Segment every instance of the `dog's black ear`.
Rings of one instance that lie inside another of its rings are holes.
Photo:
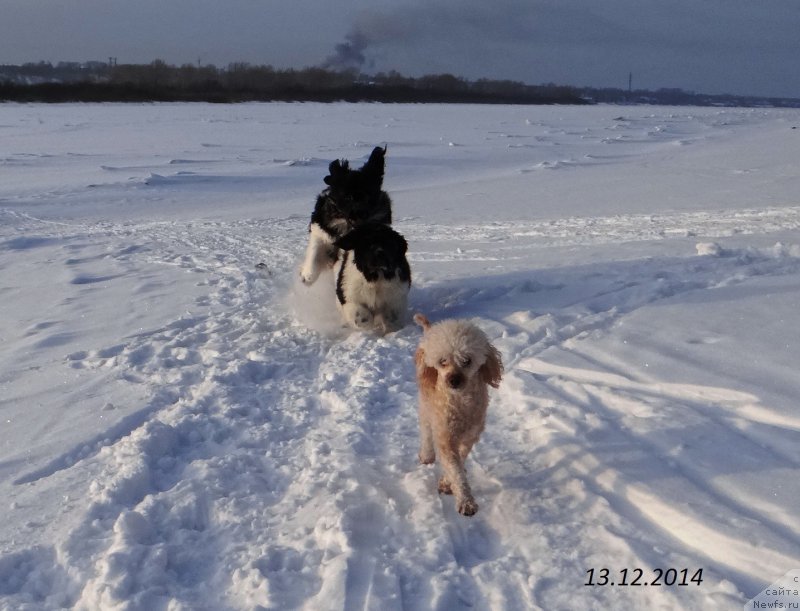
[[[329,186],[333,186],[341,183],[341,179],[349,170],[349,164],[347,160],[335,160],[329,164],[329,175],[324,178],[324,182]]]
[[[372,152],[368,160],[361,169],[363,173],[370,176],[380,184],[382,181],[384,175],[385,165],[385,155],[387,148],[375,147]]]
[[[408,249],[408,244],[406,240],[402,235],[398,234],[397,234],[399,238],[398,242],[401,246],[402,254],[406,254]]]

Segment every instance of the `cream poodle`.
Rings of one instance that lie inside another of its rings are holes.
[[[462,320],[445,320],[433,325],[423,314],[415,314],[414,319],[425,331],[415,355],[416,370],[419,389],[420,463],[432,464],[438,454],[444,473],[438,484],[439,493],[454,494],[458,512],[466,516],[474,515],[478,508],[467,481],[464,463],[472,447],[484,429],[489,396],[487,386],[498,387],[503,371],[500,353],[489,341],[484,332],[470,322]]]

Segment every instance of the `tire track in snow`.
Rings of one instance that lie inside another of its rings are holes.
[[[50,583],[60,583],[69,574],[69,601],[80,609],[127,602],[139,609],[171,600],[198,605],[197,584],[213,584],[220,597],[210,603],[221,609],[271,605],[289,607],[333,601],[360,607],[380,599],[385,607],[401,609],[480,607],[524,608],[565,602],[556,587],[567,573],[585,576],[575,557],[553,556],[553,549],[580,549],[587,562],[611,546],[632,563],[653,557],[654,537],[644,536],[624,521],[637,515],[634,501],[619,498],[580,442],[602,433],[623,440],[623,432],[598,419],[589,427],[576,399],[550,391],[502,392],[491,408],[494,419],[467,465],[483,507],[473,521],[456,516],[450,499],[437,497],[433,470],[416,466],[416,401],[411,356],[417,337],[412,327],[383,340],[354,334],[336,343],[295,325],[276,298],[285,291],[285,270],[292,270],[304,222],[289,218],[282,224],[167,223],[105,228],[122,241],[155,245],[118,254],[202,273],[207,292],[197,304],[206,311],[102,349],[74,352],[70,365],[117,370],[121,378],[168,394],[169,400],[154,401],[144,424],[120,431],[88,457],[102,469],[88,492],[88,510],[67,540],[56,543],[59,571],[49,573]],[[480,279],[480,287],[421,286],[413,299],[429,311],[444,315],[494,314],[484,325],[503,345],[510,372],[524,358],[610,328],[625,312],[658,300],[759,274],[779,273],[795,264],[777,257],[735,254],[726,257],[625,265],[601,275],[589,265],[579,280],[583,293],[566,283],[563,270],[528,273],[528,281]],[[530,426],[530,414],[513,403],[543,404],[550,414],[541,434]],[[266,250],[275,275],[250,271]],[[52,557],[28,555],[32,575]],[[603,592],[609,602],[627,601],[620,591]],[[530,315],[534,297],[549,314]]]
[[[690,458],[683,459],[616,424],[638,406],[660,400],[671,406],[678,400],[678,409],[698,410],[698,419],[708,419],[727,428],[728,424],[713,418],[713,403],[753,399],[713,389],[681,387],[672,392],[662,383],[640,388],[634,382],[608,387],[607,379],[625,379],[618,373],[594,373],[610,370],[609,362],[591,363],[593,370],[567,372],[565,379],[548,372],[554,367],[528,355],[541,355],[548,347],[568,350],[574,341],[608,330],[624,315],[644,305],[689,291],[708,290],[755,276],[794,273],[799,262],[778,252],[730,252],[724,258],[680,263],[691,268],[693,280],[686,282],[662,281],[673,276],[688,277],[671,266],[668,276],[657,269],[663,262],[640,266],[633,278],[611,290],[594,291],[588,282],[586,293],[577,300],[562,301],[564,308],[549,308],[549,314],[536,318],[523,306],[515,313],[515,288],[508,291],[512,304],[500,312],[496,328],[503,333],[504,353],[516,354],[508,369],[515,369],[500,392],[504,403],[520,402],[546,415],[538,420],[543,430],[524,425],[517,445],[497,441],[497,450],[505,459],[492,458],[488,472],[496,474],[498,467],[508,469],[524,482],[526,472],[559,476],[550,486],[547,476],[532,476],[531,483],[541,479],[549,494],[563,497],[565,487],[576,499],[589,498],[582,512],[605,514],[601,522],[614,525],[596,532],[597,540],[619,539],[621,566],[657,565],[664,562],[663,554],[652,550],[671,548],[670,537],[655,536],[652,532],[681,532],[686,529],[695,534],[681,541],[688,556],[672,561],[685,564],[690,557],[699,565],[731,562],[739,584],[758,590],[746,552],[749,542],[741,543],[692,515],[693,511],[676,511],[655,489],[635,491],[636,486],[618,487],[623,482],[637,481],[636,470],[627,464],[626,456],[641,465],[673,465],[662,470],[664,475],[696,489],[695,498],[705,498],[708,506],[732,507],[734,511],[722,518],[734,531],[752,523],[767,523],[759,529],[759,537],[781,549],[791,550],[791,545],[784,545],[788,531],[775,525],[765,513],[757,514],[712,484],[709,494],[702,492],[707,483],[693,474]],[[729,589],[720,578],[732,571],[717,564],[718,596],[703,603],[710,608],[725,608],[736,600],[721,593]],[[532,415],[513,408],[509,419],[503,405],[496,411],[501,423],[499,430],[513,430]],[[533,595],[537,604],[545,608],[555,605],[547,586],[548,567],[543,567]],[[765,581],[776,569],[798,561],[778,551],[772,554],[773,566],[762,570]],[[580,540],[565,546],[562,538],[552,548],[584,549],[578,556],[591,559],[593,552]],[[513,387],[524,369],[534,372],[531,391]],[[520,505],[543,505],[542,513],[553,504],[518,492]],[[550,282],[545,272],[541,293],[557,293],[565,286]],[[719,548],[710,556],[695,547],[697,541],[708,541]],[[598,531],[590,519],[582,520],[578,530],[583,533]],[[540,458],[519,462],[527,447],[541,454]],[[544,524],[555,520],[545,514],[534,520]],[[635,389],[634,404],[621,398]],[[602,278],[598,285],[614,286],[612,278]],[[491,443],[494,429],[490,422],[485,435]],[[513,489],[507,478],[502,491],[509,494]],[[579,571],[580,567],[561,566],[562,572]],[[605,446],[610,452],[605,458],[597,452]],[[513,531],[525,532],[524,519]],[[738,431],[731,431],[729,437],[743,439]],[[528,338],[533,345],[520,349]],[[565,560],[550,558],[555,565]],[[620,516],[629,520],[630,524],[620,522]],[[496,310],[488,303],[484,310]],[[600,594],[620,595],[619,591]],[[674,598],[669,606],[679,605]]]
[[[308,584],[306,603],[313,608],[371,608],[377,604],[392,609],[462,608],[487,604],[474,574],[481,564],[496,560],[483,518],[468,520],[455,514],[450,497],[438,497],[433,469],[416,464],[418,431],[412,354],[419,334],[411,327],[400,332],[382,339],[355,334],[331,346],[311,394],[318,397],[318,419],[299,455],[309,457],[298,470],[300,476],[284,499],[278,514],[298,517],[274,526],[280,546],[297,550],[304,538],[308,549],[308,507],[314,507],[313,551],[297,551],[306,563],[320,564],[321,584]],[[266,578],[278,582],[285,576],[277,570]],[[420,563],[432,577],[420,580]],[[288,602],[277,598],[272,604]]]
[[[676,533],[687,533],[679,538],[697,566],[715,567],[717,575],[736,573],[738,582],[753,587],[777,570],[800,559],[791,557],[791,541],[797,542],[795,535],[774,523],[767,513],[760,513],[723,489],[698,466],[704,464],[703,427],[707,414],[687,418],[686,411],[692,409],[699,389],[685,388],[681,399],[670,393],[664,394],[661,384],[646,385],[594,371],[555,367],[537,359],[529,359],[519,364],[520,371],[529,371],[554,399],[554,410],[563,411],[567,405],[574,414],[586,414],[584,421],[571,420],[562,433],[572,440],[564,443],[565,447],[576,444],[582,449],[568,460],[556,450],[554,460],[566,463],[600,495],[608,499],[617,514],[626,516],[653,546],[665,548]],[[765,453],[755,444],[743,446],[741,438],[729,462],[759,464],[759,453]],[[774,550],[765,556],[765,565],[752,567],[749,551],[756,540]],[[715,400],[719,410],[736,398],[735,394],[707,389],[709,410]],[[637,430],[637,420],[653,419],[648,434]],[[670,499],[688,496],[694,500],[691,505],[676,505]],[[727,533],[740,531],[745,527],[750,534],[744,541]],[[715,515],[714,522],[709,523],[701,518],[702,513]],[[725,432],[724,427],[715,434],[737,435]],[[680,422],[682,426],[676,430],[674,422]],[[694,505],[704,507],[700,513]],[[651,552],[652,561],[659,561]],[[698,428],[693,432],[693,420]]]
[[[657,469],[665,460],[592,403],[586,404],[588,395],[581,397],[582,388],[568,379],[552,379],[545,374],[526,372],[524,363],[508,375],[493,416],[487,426],[486,441],[477,458],[500,490],[492,508],[499,529],[515,534],[504,550],[507,555],[521,557],[530,569],[531,600],[534,608],[639,608],[657,606],[664,608],[729,608],[732,599],[687,588],[583,588],[588,568],[609,567],[609,555],[614,559],[611,567],[650,568],[667,565],[704,567],[706,583],[714,583],[703,591],[727,590],[720,572],[714,572],[706,557],[676,548],[669,535],[648,518],[643,518],[636,504],[625,494],[627,482],[641,482],[643,474],[661,473],[672,477],[671,468]]]
[[[253,236],[265,226],[256,222],[234,224],[234,234],[252,234],[244,238],[226,236],[220,223],[213,222],[181,224],[169,222],[117,225],[101,223],[86,227],[70,224],[74,230],[84,234],[84,240],[105,239],[114,244],[120,241],[134,244],[96,257],[119,261],[140,260],[161,265],[174,265],[207,278],[199,283],[213,289],[205,296],[197,299],[197,306],[211,310],[210,314],[187,314],[159,329],[144,331],[126,338],[120,343],[106,348],[76,351],[66,356],[67,364],[74,369],[97,370],[117,369],[119,378],[137,384],[149,384],[159,377],[157,388],[147,405],[127,415],[110,428],[57,457],[44,466],[17,479],[16,484],[31,483],[54,474],[94,455],[103,447],[111,445],[143,424],[156,413],[178,401],[182,391],[196,383],[198,376],[196,365],[212,363],[220,354],[203,346],[210,337],[227,334],[230,341],[236,340],[237,327],[231,326],[229,318],[217,317],[214,310],[237,305],[239,283],[252,284],[255,274],[246,272],[264,251]],[[298,224],[292,219],[271,222],[267,225],[291,228]],[[276,267],[288,260],[288,255],[279,251],[274,254]],[[72,257],[66,264],[75,265],[86,261]],[[259,316],[254,310],[248,313],[251,318]]]
[[[403,219],[399,222],[408,237],[430,247],[411,252],[412,261],[437,262],[460,261],[500,261],[527,260],[531,253],[548,247],[577,245],[616,244],[628,242],[655,241],[700,236],[706,240],[740,235],[760,235],[800,229],[800,206],[774,207],[660,214],[624,214],[601,217],[574,217],[468,225],[451,225],[419,224],[415,218]],[[437,241],[452,244],[453,248],[444,250],[436,246]]]
[[[742,559],[733,561],[738,583],[756,591],[757,584],[744,560],[746,545],[717,532],[685,512],[662,512],[671,519],[664,529],[658,526],[658,495],[644,496],[617,490],[617,482],[637,479],[610,459],[592,454],[604,435],[609,448],[626,448],[644,464],[677,464],[674,455],[610,424],[631,406],[614,409],[616,393],[593,387],[582,389],[583,400],[562,392],[545,379],[544,401],[538,395],[516,397],[527,405],[547,404],[550,424],[563,434],[553,450],[542,436],[527,430],[525,441],[504,449],[507,440],[497,441],[494,449],[503,459],[488,454],[490,479],[499,479],[497,489],[514,499],[509,503],[529,507],[545,505],[533,521],[553,526],[557,512],[546,513],[552,503],[515,489],[507,477],[498,478],[496,469],[507,467],[519,481],[529,485],[540,477],[528,475],[540,470],[573,473],[549,486],[547,491],[579,507],[583,501],[597,517],[579,520],[578,533],[592,533],[608,547],[619,547],[621,566],[658,565],[665,561],[663,553],[654,550],[675,548],[669,537],[642,533],[681,531],[683,518],[701,534],[680,542],[685,546],[673,565],[694,561],[697,566],[708,565],[710,556],[694,548],[694,541],[707,540],[730,552],[711,556]],[[564,282],[564,270],[515,274],[516,283],[488,287],[437,288],[432,291],[447,296],[444,311],[457,314],[476,310],[493,313],[493,327],[505,354],[515,355],[507,363],[508,371],[550,348],[568,349],[574,341],[605,333],[627,314],[643,306],[688,293],[742,282],[755,276],[795,273],[800,261],[782,246],[767,250],[717,251],[716,256],[637,262],[615,266],[587,266],[573,282],[582,286],[578,292]],[[561,571],[553,571],[553,566],[536,566],[539,577],[531,595],[534,603],[548,609],[558,604],[548,586],[548,571],[561,575],[552,579],[563,587],[563,575],[586,569],[562,563],[566,560],[549,558]],[[718,564],[713,576],[718,593],[699,603],[710,608],[726,608],[738,598],[721,576],[732,573]],[[561,524],[555,524],[561,537],[542,547],[542,555],[548,557],[548,548],[584,549],[579,556],[590,559],[600,551],[578,539],[565,546]],[[697,409],[697,400],[727,401],[731,396],[715,396],[714,389],[684,389],[681,398],[689,409]],[[510,530],[523,539],[536,541],[535,535],[524,537],[531,519],[515,519],[511,513],[496,521],[500,525],[515,524]],[[728,502],[731,507],[744,510],[725,519],[735,529],[763,516],[750,513],[740,502]],[[500,430],[513,430],[530,417],[513,410],[514,418],[506,418],[503,404],[495,412],[501,420]],[[664,469],[664,475],[683,480],[687,486],[701,487],[702,481],[674,467]],[[771,529],[768,517],[764,538],[780,543],[787,529]],[[662,384],[648,388],[647,397],[673,400]],[[540,298],[548,313],[539,317],[531,313],[531,298]],[[541,459],[524,459],[528,447],[555,464],[541,467]],[[666,606],[685,606],[686,598],[676,599],[671,592],[664,592]],[[773,554],[774,567],[791,565],[791,558],[778,552]],[[473,457],[478,465],[488,457],[483,439]],[[538,564],[529,547],[520,550],[532,567]],[[711,496],[697,492],[712,506],[717,491],[713,485]],[[495,429],[490,422],[485,437],[491,445]],[[731,498],[724,494],[715,498],[724,505]],[[597,604],[595,590],[585,604]],[[610,603],[620,590],[600,593],[609,595]],[[432,303],[442,303],[438,295],[427,298]],[[503,550],[513,557],[513,542]],[[601,370],[607,369],[610,363],[594,363]],[[592,426],[583,422],[584,417],[595,419]],[[614,526],[600,528],[592,520]],[[641,600],[647,606],[652,600]]]
[[[402,571],[396,561],[396,540],[403,532],[398,516],[406,513],[413,501],[394,484],[403,471],[409,457],[403,450],[407,445],[409,396],[407,379],[409,356],[407,330],[391,337],[379,339],[360,335],[352,335],[332,347],[315,383],[313,393],[317,395],[322,414],[313,433],[306,441],[308,451],[316,453],[315,462],[308,466],[309,473],[323,476],[325,489],[314,539],[322,552],[321,589],[308,599],[310,604],[346,608],[367,608],[378,603],[393,608],[403,608]]]
[[[126,249],[122,257],[176,266],[205,276],[208,292],[197,304],[209,313],[186,316],[155,330],[141,332],[109,347],[73,352],[66,361],[73,368],[116,372],[120,379],[152,389],[154,396],[139,416],[102,435],[84,456],[71,452],[28,478],[44,478],[88,460],[99,471],[87,492],[86,511],[67,539],[55,543],[58,566],[33,566],[20,580],[29,582],[47,573],[53,583],[71,576],[64,595],[75,608],[94,608],[124,603],[133,608],[147,608],[172,599],[195,605],[197,583],[216,583],[217,608],[275,604],[290,606],[336,594],[350,605],[382,600],[399,608],[426,608],[430,599],[447,609],[481,600],[469,571],[479,563],[458,527],[432,539],[429,524],[409,529],[404,520],[432,512],[438,525],[448,500],[436,496],[434,476],[416,467],[416,398],[411,361],[415,331],[383,341],[357,335],[337,344],[293,325],[274,297],[283,290],[280,279],[247,271],[260,250],[254,229],[248,239],[226,239],[220,226],[187,227],[170,222],[141,226],[106,226],[99,230],[130,244],[147,241],[150,247]],[[286,518],[319,501],[331,511],[301,520],[299,540],[282,539]],[[405,546],[418,551],[437,575],[430,586],[403,553]],[[270,250],[274,267],[293,268],[294,254],[287,240],[285,249]],[[324,475],[328,479],[320,497],[309,496],[310,484]],[[302,569],[327,561],[324,580]],[[307,551],[310,524],[320,549]],[[387,549],[382,535],[388,527],[397,535]],[[422,510],[412,495],[424,487]]]
[[[281,461],[271,464],[252,449],[268,447],[247,432],[259,427],[271,428],[279,440],[301,438],[309,420],[297,410],[303,406],[287,405],[283,412],[271,404],[285,402],[282,381],[296,369],[316,369],[323,355],[313,334],[291,331],[284,314],[264,320],[260,313],[267,291],[281,288],[250,271],[252,247],[242,248],[246,261],[218,251],[212,241],[206,243],[207,258],[199,256],[196,241],[186,253],[175,252],[180,265],[210,268],[208,304],[212,314],[178,321],[163,329],[142,334],[112,348],[75,354],[69,361],[74,366],[118,369],[121,377],[151,387],[156,395],[169,393],[170,401],[153,400],[144,410],[144,423],[130,422],[105,436],[90,458],[101,465],[101,473],[89,489],[86,518],[76,526],[68,540],[57,543],[59,562],[74,579],[69,591],[74,604],[91,608],[126,600],[137,606],[167,597],[192,601],[191,586],[199,579],[216,575],[213,565],[190,559],[181,547],[215,549],[228,541],[218,534],[233,530],[232,540],[237,540],[236,525],[240,517],[229,511],[246,494],[266,499],[253,505],[264,507],[282,486]],[[147,227],[148,239],[170,241],[177,228],[168,223],[160,234]],[[144,575],[145,567],[153,565],[177,576],[172,583],[163,575]],[[43,478],[71,465],[64,460],[34,475]],[[271,354],[261,354],[263,333],[270,339]],[[306,385],[298,384],[296,390],[301,393]],[[241,534],[243,542],[253,533]],[[91,567],[83,560],[91,557]]]
[[[171,387],[175,395],[169,404],[156,407],[143,425],[106,443],[92,459],[106,466],[91,487],[87,517],[58,548],[64,569],[77,576],[70,595],[78,608],[111,605],[124,600],[137,607],[172,598],[193,604],[192,587],[199,582],[217,582],[219,608],[261,605],[293,606],[307,600],[342,600],[346,606],[378,601],[401,608],[426,608],[428,600],[438,600],[441,609],[481,601],[469,570],[477,564],[456,527],[429,552],[430,528],[409,529],[403,519],[417,512],[415,500],[404,488],[416,468],[416,392],[411,361],[413,331],[384,340],[355,335],[337,344],[293,326],[283,313],[255,311],[276,306],[273,292],[281,284],[243,270],[219,249],[234,243],[216,235],[207,241],[179,232],[169,223],[154,237],[175,244],[164,259],[190,269],[210,271],[209,315],[176,322],[109,348],[72,355],[71,364],[91,368],[118,368],[122,377],[154,388]],[[418,578],[418,569],[402,559],[405,546],[429,555],[438,575],[431,587]],[[441,521],[441,505],[432,475],[426,473],[425,497]],[[285,515],[302,515],[297,541],[286,537]],[[189,550],[202,548],[215,555],[215,563],[190,558]],[[324,568],[321,578],[299,568],[321,564]],[[310,524],[319,549],[307,550]],[[318,497],[311,494],[319,478],[326,482]],[[321,502],[312,518],[302,510]],[[383,536],[388,527],[394,534],[388,547]],[[256,248],[242,248],[248,258]]]

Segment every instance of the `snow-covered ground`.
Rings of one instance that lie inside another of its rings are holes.
[[[0,105],[0,609],[357,609],[406,610],[736,609],[800,564],[800,118],[798,110],[697,108],[257,104],[249,105]],[[467,464],[480,512],[465,519],[436,490],[437,468],[417,464],[416,392],[411,359],[421,332],[414,325],[382,338],[344,331],[337,324],[330,276],[309,289],[295,283],[312,206],[330,160],[343,156],[359,163],[381,143],[389,143],[385,187],[393,197],[396,227],[410,241],[411,305],[431,318],[470,317],[480,324],[503,354],[507,376],[492,397],[487,428]]]

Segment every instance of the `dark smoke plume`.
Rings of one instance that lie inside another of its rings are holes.
[[[360,13],[351,30],[345,37],[345,41],[336,45],[333,54],[327,57],[323,64],[324,68],[337,70],[360,69],[370,63],[367,54],[368,49],[389,43],[406,42],[419,33],[421,17],[420,12],[397,8],[393,10],[365,10]]]
[[[359,70],[364,66],[366,59],[364,52],[371,42],[365,34],[358,30],[355,30],[345,36],[345,41],[334,46],[335,53],[327,57],[322,66],[327,69],[340,70],[345,70],[354,69]]]
[[[415,0],[380,9],[365,9],[360,12],[344,41],[334,46],[334,53],[327,57],[323,64],[323,68],[337,70],[361,69],[372,65],[377,58],[375,54],[393,45],[402,47],[413,48],[423,42],[438,44],[444,43],[452,49],[465,49],[467,54],[475,50],[473,41],[489,34],[502,41],[517,40],[529,41],[533,37],[530,0],[502,0],[501,4],[508,10],[499,10],[496,4],[488,4],[483,0],[439,0],[435,3],[423,0]]]

